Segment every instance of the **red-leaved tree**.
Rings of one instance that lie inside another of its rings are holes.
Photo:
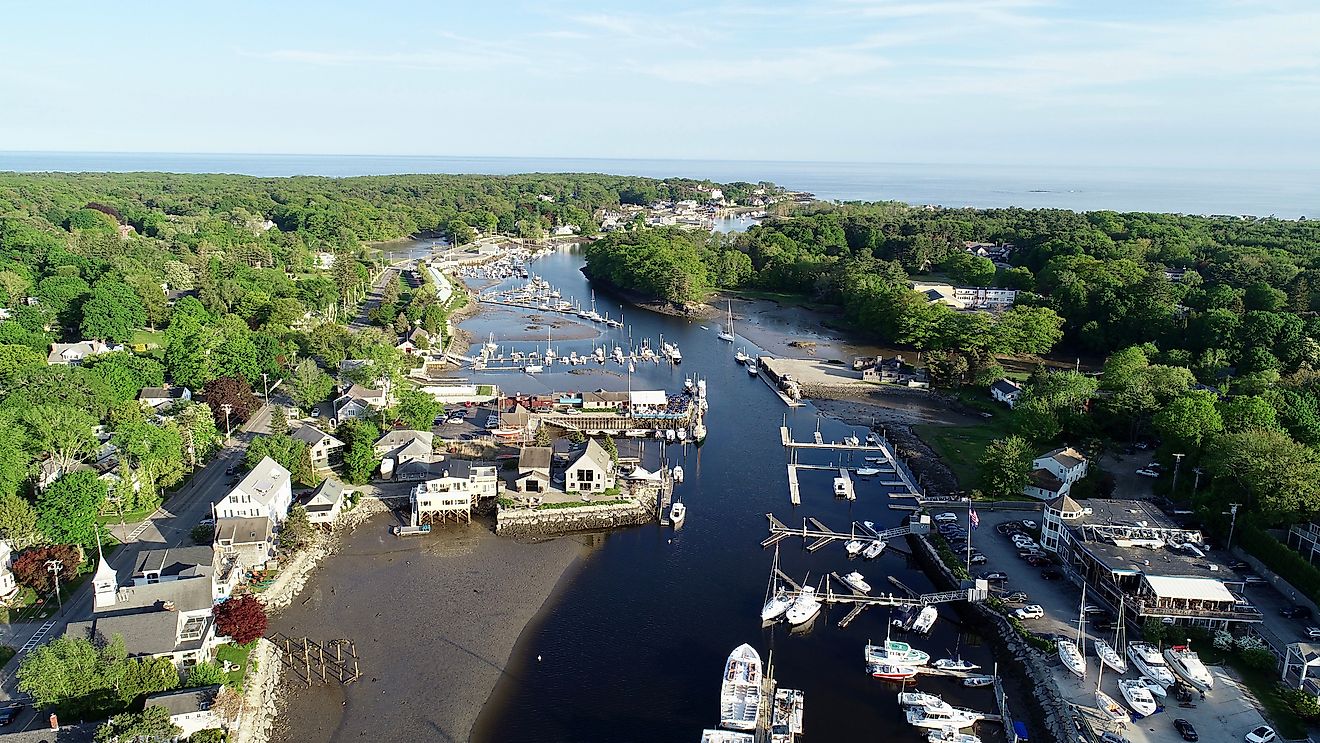
[[[233,377],[221,377],[210,382],[206,385],[203,396],[204,401],[211,409],[218,426],[223,427],[226,423],[226,417],[223,406],[228,403],[231,407],[229,415],[229,423],[235,427],[246,421],[249,417],[260,405],[260,401],[247,382],[242,379]]]
[[[62,564],[59,574],[61,582],[67,582],[76,577],[82,558],[81,552],[75,545],[46,545],[27,549],[13,559],[12,570],[18,582],[40,592],[47,592],[53,589],[54,576],[47,563],[51,560],[59,560]]]
[[[247,594],[231,598],[216,605],[213,611],[217,630],[221,634],[229,637],[239,644],[247,644],[263,636],[267,628],[268,620],[264,607],[254,595]]]

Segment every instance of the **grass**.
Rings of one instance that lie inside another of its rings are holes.
[[[555,503],[544,503],[536,508],[538,510],[550,510],[597,506],[620,505],[627,504],[632,502],[626,499],[609,499],[611,500],[591,501],[589,502],[583,501],[559,502]]]
[[[241,691],[248,669],[251,646],[243,646],[232,643],[228,643],[219,647],[216,652],[216,660],[222,664],[226,661],[236,664],[238,668],[226,674],[226,684]]]
[[[929,445],[954,474],[961,488],[965,490],[972,489],[977,483],[979,472],[979,462],[987,445],[992,441],[1006,434],[1003,424],[989,419],[986,423],[972,426],[951,426],[924,424],[911,426],[914,432]]]
[[[97,521],[101,526],[114,525],[122,523],[128,524],[140,522],[146,519],[157,510],[158,506],[148,509],[141,509],[124,512],[122,516],[117,512],[102,514],[97,517]]]
[[[477,394],[480,396],[492,396],[494,393],[494,385],[478,385],[477,390]]]
[[[165,344],[166,336],[163,331],[152,331],[144,329],[140,329],[133,332],[129,342],[133,346],[144,346],[148,348],[157,347],[163,347]]]

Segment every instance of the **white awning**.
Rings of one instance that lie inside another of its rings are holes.
[[[667,405],[667,398],[666,394],[663,390],[651,391],[644,391],[632,391],[630,394],[630,404],[633,406],[647,406],[662,407]]]
[[[1229,590],[1219,581],[1211,578],[1154,576],[1146,575],[1145,579],[1158,598],[1232,602],[1236,600]]]

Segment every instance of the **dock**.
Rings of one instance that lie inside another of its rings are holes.
[[[902,492],[889,495],[919,500],[924,494],[903,462],[898,458],[892,445],[882,437],[874,439],[874,443],[859,442],[852,444],[841,442],[826,442],[819,430],[814,431],[811,442],[795,441],[788,426],[784,425],[780,427],[781,444],[787,452],[787,467],[790,501],[795,506],[801,504],[801,491],[798,470],[837,470],[840,478],[847,480],[847,493],[843,496],[855,500],[855,489],[850,474],[863,466],[879,470],[880,484],[887,487],[900,488]],[[864,465],[852,466],[842,463],[827,465],[803,464],[799,462],[799,451],[811,450],[853,454],[860,452],[870,460]],[[892,510],[916,510],[916,506],[889,504]]]
[[[813,552],[835,541],[845,541],[857,538],[855,532],[835,532],[814,517],[805,517],[801,529],[788,527],[770,512],[765,515],[769,522],[769,536],[760,543],[763,548],[773,546],[786,538],[795,537],[814,540],[805,547],[809,552]],[[930,530],[929,516],[918,516],[915,520],[910,518],[906,524],[894,528],[883,530],[870,529],[863,524],[854,524],[855,527],[860,527],[865,537],[887,541],[910,534],[921,535],[928,534]]]

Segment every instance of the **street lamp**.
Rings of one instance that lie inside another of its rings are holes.
[[[1229,513],[1231,516],[1230,531],[1228,535],[1226,549],[1231,550],[1231,543],[1235,527],[1236,515],[1241,504],[1235,503],[1231,503]]]
[[[1177,498],[1176,486],[1181,462],[1185,454],[1180,453],[1176,453],[1172,455],[1175,459],[1175,467],[1173,475],[1172,486],[1171,490],[1173,497]]]
[[[269,400],[269,396],[268,373],[263,371],[262,375],[263,379],[264,395],[265,400],[268,404]]]
[[[225,415],[226,425],[226,440],[230,437],[231,432],[230,419],[230,414],[232,410],[232,404],[228,403],[223,403],[221,406]]]
[[[62,616],[62,599],[59,588],[59,580],[60,572],[64,569],[63,561],[58,559],[49,559],[45,564],[48,571],[54,575],[54,586],[60,613]]]

